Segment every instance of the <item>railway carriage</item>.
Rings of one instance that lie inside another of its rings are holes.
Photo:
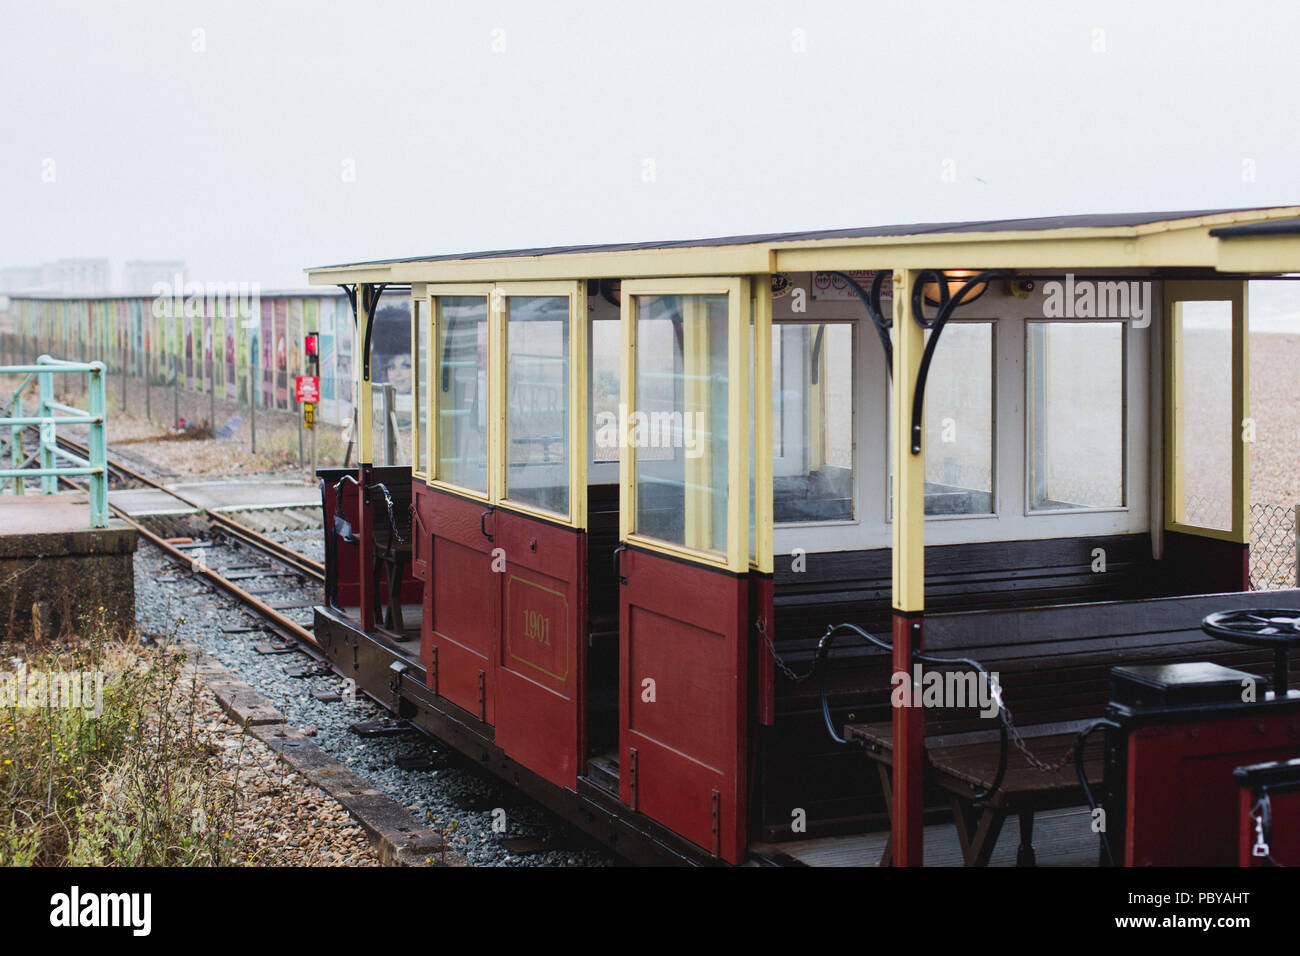
[[[1020,862],[1032,862],[1034,812],[1102,800],[1121,823],[1104,849],[1112,862],[1236,862],[1240,819],[1232,769],[1300,756],[1300,693],[1286,693],[1285,638],[1296,633],[1300,591],[1250,591],[1247,281],[1300,272],[1300,207],[893,226],[693,241],[519,250],[336,265],[308,270],[312,283],[343,286],[355,312],[360,466],[320,473],[326,517],[328,600],[315,611],[315,637],[336,667],[378,701],[479,762],[631,860],[734,864],[784,860],[869,830],[889,830],[884,862],[920,864],[925,824],[952,813],[966,863],[986,863],[1004,817],[1020,818]],[[371,462],[369,331],[381,295],[410,295],[415,378],[410,467]],[[999,671],[992,713],[896,704],[916,669]],[[1158,743],[1172,721],[1218,749],[1202,752]],[[1211,612],[1236,610],[1218,633],[1258,640],[1223,640],[1200,625]],[[1199,817],[1178,793],[1204,785],[1214,794]],[[1195,829],[1220,834],[1199,853],[1178,849]],[[1240,616],[1250,610],[1270,623],[1276,647]],[[1239,674],[1274,685],[1241,701]],[[1245,773],[1240,779],[1292,779],[1285,766]],[[1079,739],[1102,718],[1106,746]],[[1173,776],[1213,765],[1214,777]],[[1033,759],[1034,748],[1074,759]]]

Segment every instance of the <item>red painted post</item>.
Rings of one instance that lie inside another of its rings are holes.
[[[358,467],[358,527],[357,532],[359,539],[359,609],[360,623],[364,632],[369,633],[374,629],[377,596],[375,592],[373,523],[369,487],[373,480],[371,463],[360,463]]]
[[[895,866],[923,866],[924,711],[921,705],[919,684],[913,683],[904,705],[893,709],[893,747],[892,842],[893,862]],[[895,609],[893,613],[893,671],[907,674],[910,682],[913,674],[912,654],[922,650],[923,612],[906,612]]]

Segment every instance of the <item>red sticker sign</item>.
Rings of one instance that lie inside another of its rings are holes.
[[[320,401],[319,376],[295,376],[296,388],[296,400],[300,403],[316,403]]]

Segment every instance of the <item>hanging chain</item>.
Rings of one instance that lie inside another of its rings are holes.
[[[777,652],[773,642],[769,635],[765,617],[759,616],[757,623],[757,629],[768,651],[777,667],[793,682],[797,683],[810,678],[816,672],[816,658],[814,658],[813,664],[807,673],[800,675],[788,666]]]
[[[1078,744],[1077,736],[1075,742],[1060,760],[1049,763],[1041,760],[1032,753],[1014,723],[1011,712],[1002,699],[1001,686],[995,683],[994,698],[1003,713],[1006,725],[1013,744],[1031,766],[1042,772],[1055,772],[1060,770],[1074,759]]]

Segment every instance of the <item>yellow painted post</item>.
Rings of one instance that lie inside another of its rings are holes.
[[[487,490],[490,503],[495,507],[506,496],[508,461],[506,442],[506,420],[508,413],[506,385],[507,361],[506,349],[507,295],[502,286],[496,285],[488,295],[488,469]]]
[[[371,319],[366,306],[370,286],[358,283],[355,287],[356,307],[356,335],[354,349],[356,437],[359,463],[368,465],[373,463],[371,431],[372,427],[372,401],[371,384],[365,347],[368,329]]]
[[[754,533],[756,540],[751,543],[757,570],[769,574],[773,572],[773,451],[772,420],[773,416],[772,375],[772,311],[771,276],[764,274],[752,278],[753,324],[753,378],[752,389],[754,409],[752,446],[754,450]]]
[[[911,416],[915,386],[924,344],[924,333],[910,315],[912,291],[918,273],[914,270],[900,270],[893,275],[894,366],[891,385],[893,422],[890,451],[894,473],[892,578],[893,634],[893,670],[912,675],[912,654],[922,649],[924,594],[924,445],[920,455],[911,454]],[[894,755],[892,841],[893,863],[900,866],[922,866],[924,743],[923,711],[919,705],[896,707],[893,712],[893,751]]]
[[[750,279],[742,278],[728,294],[727,303],[728,369],[727,430],[728,439],[726,519],[727,523],[726,548],[728,561],[733,570],[743,572],[749,568],[750,543],[749,504],[750,392],[750,379],[753,374],[750,352]]]

